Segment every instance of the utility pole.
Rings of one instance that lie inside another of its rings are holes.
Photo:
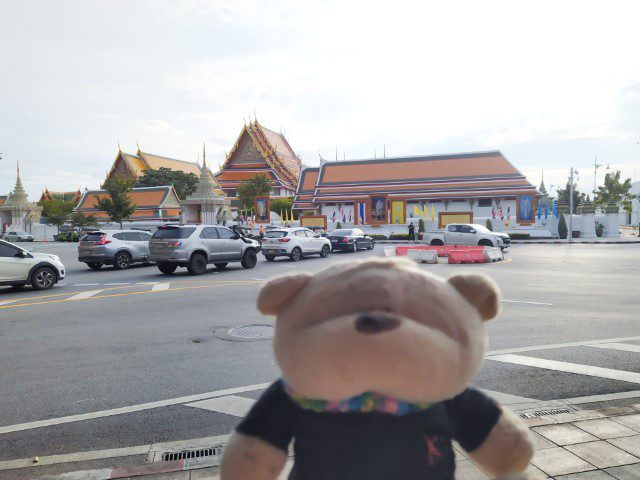
[[[570,171],[569,184],[569,230],[568,234],[569,238],[569,243],[573,243],[573,225],[572,221],[573,211],[573,202],[574,180],[574,174],[578,176],[578,171],[571,167]]]
[[[603,165],[601,165],[597,164],[597,156],[596,154],[594,161],[594,187],[593,191],[594,199],[595,200],[596,191],[597,187],[597,169]]]

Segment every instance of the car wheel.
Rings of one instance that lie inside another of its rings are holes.
[[[228,262],[222,262],[218,263],[214,263],[214,266],[219,269],[221,269],[225,268],[228,264]]]
[[[23,240],[19,237],[17,237],[16,242],[20,242]]]
[[[192,275],[200,275],[206,271],[207,264],[207,260],[205,256],[199,253],[194,253],[191,257],[187,266],[188,271]]]
[[[275,260],[275,256],[273,255],[265,255],[266,260],[269,262],[273,262]]]
[[[435,246],[442,246],[445,244],[440,240],[434,240],[432,241],[431,241],[430,245]]]
[[[290,259],[295,262],[295,261],[299,261],[302,257],[302,252],[300,248],[299,247],[295,247],[292,251],[290,255]]]
[[[367,250],[373,250],[375,245],[374,241],[372,240],[367,248],[369,249]]]
[[[98,262],[87,262],[87,266],[93,270],[100,270],[103,264]]]
[[[126,252],[122,252],[117,254],[114,260],[114,266],[117,270],[121,270],[128,269],[131,264],[132,258],[130,254]]]
[[[354,243],[351,248],[351,252],[357,252],[357,243]]]
[[[39,290],[44,290],[52,288],[56,282],[56,275],[52,268],[48,267],[39,267],[33,274],[31,280],[31,284],[34,289]]]
[[[323,245],[320,255],[321,258],[327,258],[329,255],[330,251],[330,247],[327,245]]]
[[[479,247],[480,246],[492,247],[494,246],[492,242],[491,241],[486,239],[483,239],[478,242]]]
[[[177,265],[166,262],[162,262],[157,264],[157,266],[161,273],[168,275],[174,273],[177,268]]]
[[[257,262],[257,256],[255,251],[251,250],[247,250],[244,254],[241,263],[242,267],[246,269],[250,269],[254,268]]]

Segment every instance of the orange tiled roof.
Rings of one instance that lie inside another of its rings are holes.
[[[175,189],[171,186],[162,186],[160,187],[140,187],[132,189],[129,195],[136,207],[136,211],[162,209],[162,204],[166,201],[168,196],[173,196],[176,203],[179,202]],[[76,209],[85,212],[98,212],[96,205],[99,199],[108,197],[108,193],[104,190],[86,191]]]
[[[0,196],[0,206],[1,206],[5,203],[8,196],[6,195],[2,196]]]

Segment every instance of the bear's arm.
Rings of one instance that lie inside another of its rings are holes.
[[[238,426],[235,433],[230,440],[224,450],[221,467],[221,480],[275,480],[283,469],[287,456],[288,446],[292,439],[296,420],[297,408],[285,393],[281,380],[270,386],[252,408],[248,414]]]
[[[511,412],[502,408],[489,397],[474,389],[467,389],[458,396],[446,403],[446,411],[454,426],[454,437],[469,454],[470,458],[480,467],[491,475],[502,475],[524,471],[532,456],[532,448],[529,438],[528,430],[525,424]]]

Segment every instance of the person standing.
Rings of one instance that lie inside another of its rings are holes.
[[[260,239],[263,239],[265,235],[265,230],[264,225],[262,225],[259,230],[259,233]]]
[[[412,222],[411,222],[408,227],[409,239],[411,241],[415,241],[415,227]]]

